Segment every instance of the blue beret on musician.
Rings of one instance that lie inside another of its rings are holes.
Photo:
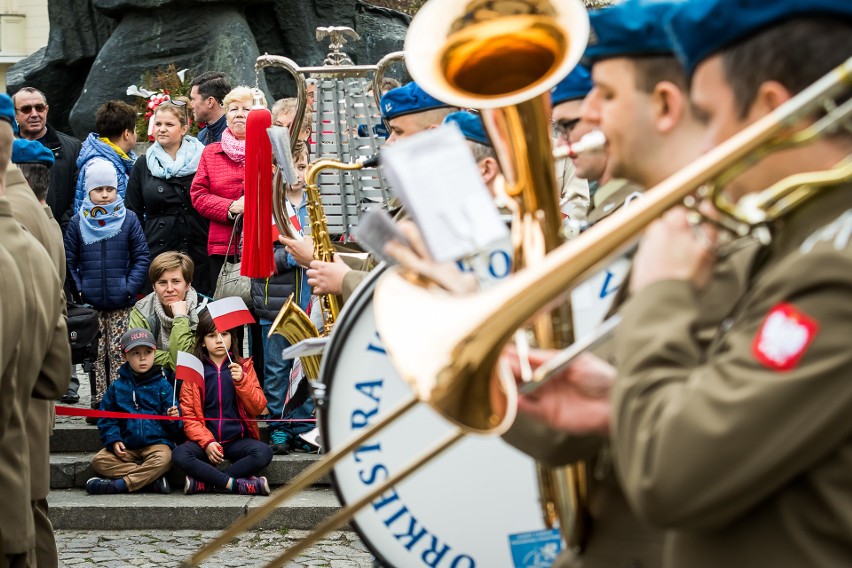
[[[682,4],[684,0],[626,0],[625,2],[606,8],[589,12],[591,32],[587,48],[583,58],[589,63],[608,58],[626,56],[669,54],[673,53],[673,47],[664,26],[664,16],[676,6]]]
[[[445,108],[450,106],[428,94],[413,81],[403,86],[393,89],[387,92],[381,99],[381,111],[384,119],[390,120],[403,115],[418,113],[440,108]]]
[[[459,111],[449,114],[444,120],[444,124],[456,124],[459,128],[466,139],[481,144],[488,146],[493,146],[486,132],[480,115],[469,111]]]
[[[593,83],[589,69],[583,65],[578,65],[563,79],[551,90],[552,104],[554,106],[573,100],[584,99],[593,88]]]
[[[852,18],[852,0],[692,0],[675,8],[667,15],[665,23],[676,52],[684,66],[688,76],[692,75],[700,62],[723,49],[765,28],[791,18],[817,16],[838,16],[842,18]]]
[[[10,123],[15,133],[18,133],[18,125],[15,116],[15,111],[13,102],[10,96],[4,93],[0,94],[0,119]]]
[[[11,161],[16,164],[29,163],[41,164],[50,167],[54,164],[55,160],[53,152],[39,142],[34,140],[20,139],[15,139],[13,143]]]

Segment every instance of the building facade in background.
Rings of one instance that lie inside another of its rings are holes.
[[[47,45],[49,33],[48,0],[0,0],[0,87],[4,93],[6,89],[6,72],[13,65],[39,49]]]

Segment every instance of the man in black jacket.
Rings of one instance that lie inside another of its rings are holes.
[[[19,138],[38,141],[54,153],[55,162],[51,170],[50,188],[46,200],[52,211],[55,219],[61,223],[63,230],[73,213],[71,209],[74,197],[77,158],[81,148],[81,142],[75,138],[57,131],[46,122],[49,109],[44,93],[32,87],[22,87],[12,98],[15,109],[15,116],[20,129]]]

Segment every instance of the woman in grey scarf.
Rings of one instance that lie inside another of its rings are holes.
[[[194,265],[192,259],[184,253],[170,251],[158,255],[151,263],[148,276],[153,284],[154,291],[136,303],[130,314],[129,327],[149,329],[156,339],[157,347],[155,362],[167,369],[174,370],[178,351],[192,352],[195,340],[194,333],[198,320],[198,312],[206,306],[207,298],[198,294],[191,285],[194,271]]]

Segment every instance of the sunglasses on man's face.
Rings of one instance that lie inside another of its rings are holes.
[[[37,104],[33,105],[25,105],[15,110],[24,114],[30,114],[34,108],[37,113],[42,113],[46,111],[48,105],[42,104]]]

